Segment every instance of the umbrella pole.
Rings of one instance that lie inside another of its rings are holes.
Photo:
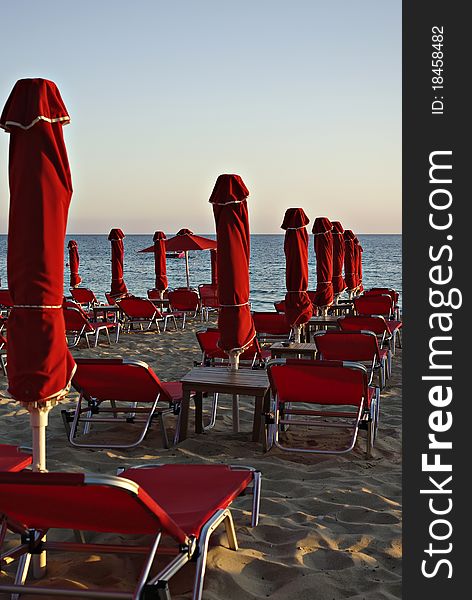
[[[32,441],[33,457],[32,470],[35,472],[46,472],[46,428],[48,424],[48,415],[54,404],[50,402],[38,405],[37,402],[27,406],[27,409],[30,414],[30,419],[32,430]],[[33,571],[33,577],[38,580],[45,575],[46,569],[46,552],[44,551],[38,555],[34,555],[32,563]],[[45,541],[45,536],[42,541]]]
[[[185,256],[186,270],[186,274],[187,288],[190,288],[189,277],[189,264],[188,251],[185,251]]]
[[[239,412],[239,395],[232,395],[232,408],[233,428],[233,432],[238,433],[240,429]],[[229,355],[230,365],[230,371],[237,371],[239,368],[239,360],[241,351],[230,351]]]
[[[296,343],[299,343],[301,340],[301,325],[296,325],[293,327],[294,335],[294,339]]]

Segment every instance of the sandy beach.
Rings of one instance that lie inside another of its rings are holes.
[[[69,399],[50,413],[47,435],[47,466],[50,471],[80,471],[115,474],[117,468],[152,463],[228,463],[254,466],[262,472],[262,496],[260,524],[252,530],[249,526],[250,496],[235,501],[233,512],[240,549],[237,553],[228,548],[223,528],[212,537],[203,596],[209,600],[283,599],[312,600],[393,600],[401,597],[401,350],[397,350],[392,376],[382,394],[380,427],[373,458],[365,460],[365,432],[361,432],[355,451],[343,456],[312,456],[285,453],[275,448],[263,455],[261,445],[250,441],[254,399],[241,397],[241,433],[232,432],[230,397],[222,396],[215,428],[202,435],[194,434],[192,409],[189,424],[189,437],[175,448],[163,450],[157,422],[140,447],[129,450],[93,450],[72,448],[66,439],[60,409],[73,407],[77,396],[71,392]],[[87,349],[84,342],[71,352],[78,357],[135,357],[148,363],[163,380],[179,380],[201,358],[194,332],[201,324],[189,324],[185,330],[123,334],[119,343],[108,346],[103,342],[96,349]],[[79,558],[52,554],[48,558],[48,574],[44,584],[58,586],[64,583],[81,588],[88,584],[116,586],[127,591],[139,572],[139,561],[113,556],[84,555]],[[13,401],[0,397],[0,442],[32,446],[28,412]],[[193,579],[193,564],[171,581],[171,592],[176,599],[190,599]],[[6,378],[0,374],[0,390],[6,390]],[[13,570],[7,567],[1,578],[10,576]]]

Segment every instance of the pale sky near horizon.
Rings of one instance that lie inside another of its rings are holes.
[[[184,226],[200,233],[214,233],[214,222],[209,197],[219,173],[238,173],[251,191],[248,201],[252,233],[282,233],[280,227],[286,207],[303,207],[311,220],[324,215],[359,233],[399,233],[401,229],[401,1],[357,0],[238,0],[176,0],[98,1],[17,0],[2,4],[2,32],[0,38],[0,111],[17,78],[42,77],[56,81],[72,120],[64,130],[74,188],[68,227],[69,233],[105,233],[116,226],[128,233],[175,232]],[[0,129],[0,233],[6,233],[8,212],[8,135]]]

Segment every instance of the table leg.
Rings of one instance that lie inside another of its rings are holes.
[[[233,428],[233,432],[237,433],[240,431],[239,408],[239,395],[233,395],[232,398],[232,408]]]
[[[263,409],[263,404],[264,396],[255,396],[255,404],[253,426],[252,441],[256,442],[260,441],[261,425],[263,417],[262,415]]]
[[[180,406],[180,411],[178,421],[178,428],[176,432],[174,443],[176,444],[186,439],[187,435],[188,427],[188,418],[191,390],[184,387],[183,392],[182,400]]]
[[[203,423],[203,394],[201,391],[197,391],[194,396],[195,410],[195,431],[197,434],[201,434],[204,432]]]

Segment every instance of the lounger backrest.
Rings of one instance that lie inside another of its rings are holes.
[[[87,317],[80,307],[71,303],[65,303],[63,306],[63,310],[65,325],[65,330],[70,332],[75,331],[79,332],[83,330],[88,331],[92,331],[93,329],[90,324]]]
[[[160,300],[163,298],[167,299],[169,290],[165,290],[164,289],[163,294],[161,290],[151,289],[147,291],[147,295],[148,299],[153,300]]]
[[[356,315],[354,316],[348,316],[340,317],[337,321],[339,328],[344,331],[371,331],[378,335],[388,334],[388,329],[384,317],[380,316],[364,316]]]
[[[13,307],[13,301],[11,297],[10,293],[8,289],[0,289],[0,306],[4,307],[9,308]]]
[[[2,511],[7,517],[29,528],[38,529],[62,528],[76,530],[130,534],[156,534],[162,529],[180,543],[187,543],[188,539],[184,532],[158,504],[136,483],[120,477],[102,476],[87,476],[81,473],[35,473],[25,471],[18,473],[0,473],[0,496],[2,500]]]
[[[169,300],[171,305],[173,309],[178,310],[193,311],[197,310],[200,301],[199,294],[194,290],[189,289],[185,288],[179,288],[170,292],[169,293]]]
[[[133,297],[131,298],[124,298],[117,301],[117,303],[124,314],[130,318],[135,318],[152,319],[157,313],[159,317],[161,315],[155,305],[149,299]]]
[[[374,295],[385,294],[390,295],[392,299],[395,304],[398,302],[399,297],[399,293],[396,291],[392,289],[388,288],[382,288],[378,287],[380,288],[373,288],[364,291],[364,295]]]
[[[93,291],[87,288],[73,288],[70,290],[73,298],[77,303],[84,304],[98,304],[98,301]]]
[[[212,359],[216,358],[223,359],[228,359],[228,354],[217,345],[220,338],[219,330],[215,328],[208,328],[205,330],[197,331],[196,334],[197,340],[202,351],[206,358]],[[240,360],[253,360],[255,355],[260,358],[262,354],[259,343],[256,338],[253,342],[240,356]]]
[[[361,362],[366,361],[380,360],[380,353],[377,338],[374,332],[364,331],[324,331],[315,334],[314,339],[318,351],[325,360],[357,361]]]
[[[109,400],[139,402],[154,402],[159,394],[161,400],[171,403],[172,399],[163,387],[159,379],[152,369],[145,362],[119,359],[76,359],[77,368],[72,381],[73,387],[87,397],[92,397],[98,400]]]
[[[354,305],[356,313],[360,315],[382,315],[388,318],[393,314],[393,302],[391,296],[387,294],[381,294],[379,295],[365,295],[354,299]]]
[[[287,335],[290,333],[291,329],[290,325],[287,320],[285,314],[274,312],[253,312],[252,315],[255,328],[257,333],[261,335],[265,334],[272,335]]]
[[[218,308],[219,304],[217,292],[217,286],[209,284],[200,284],[199,287],[199,292],[201,301],[203,306],[211,308]]]
[[[361,402],[367,398],[367,387],[368,383],[366,370],[360,365],[355,366],[346,366],[338,361],[331,362],[325,361],[295,360],[287,360],[285,364],[269,366],[269,378],[273,394],[277,396],[278,402],[295,402],[331,405],[343,405],[360,406]]]

